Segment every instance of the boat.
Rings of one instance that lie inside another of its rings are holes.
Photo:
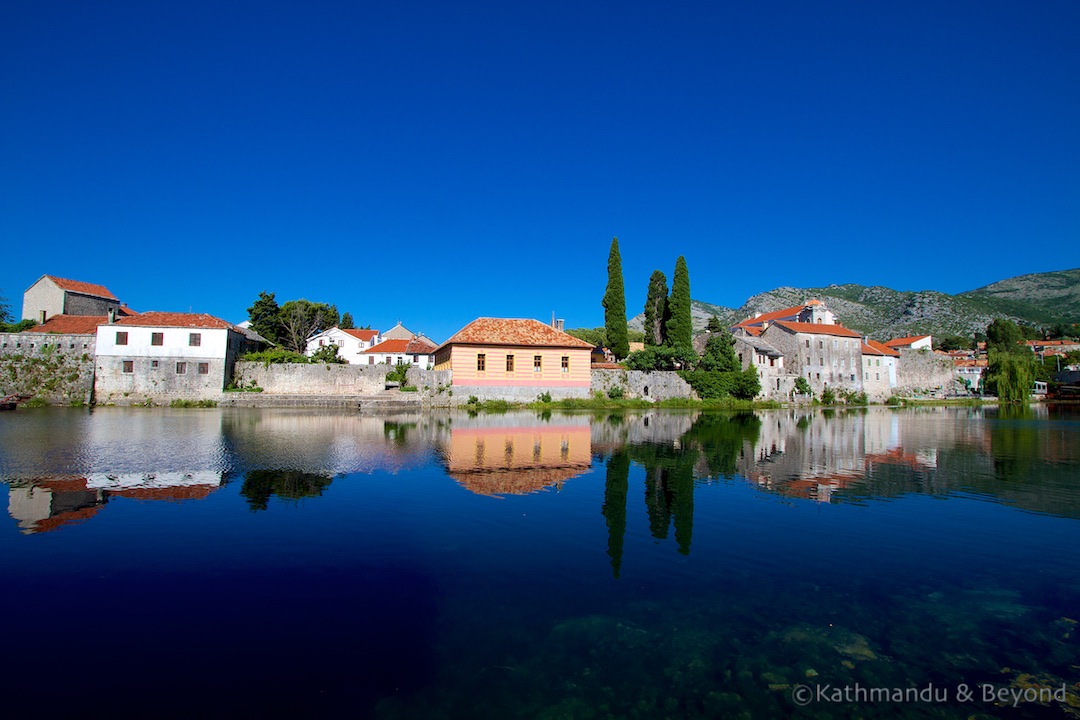
[[[0,411],[15,410],[20,399],[18,395],[9,395],[0,400]]]

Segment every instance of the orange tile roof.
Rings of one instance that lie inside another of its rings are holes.
[[[899,352],[876,340],[868,340],[868,345],[880,354],[895,357],[899,357]]]
[[[342,329],[343,332],[362,341],[367,342],[371,341],[375,337],[380,333],[376,330],[364,329]]]
[[[114,324],[126,326],[153,327],[183,327],[213,329],[232,329],[233,325],[223,320],[207,314],[197,313],[180,313],[151,311],[128,317],[118,318]]]
[[[440,346],[440,348],[456,344],[465,345],[486,345],[593,349],[592,345],[568,334],[557,330],[542,322],[532,319],[478,318],[467,325]]]
[[[433,353],[436,347],[434,344],[424,338],[413,338],[411,339],[394,339],[386,340],[370,348],[364,350],[364,353],[379,354],[391,353],[392,354],[404,354],[408,355],[421,354],[427,355]]]
[[[923,335],[919,336],[912,336],[900,338],[896,338],[886,341],[884,344],[889,347],[893,348],[909,346],[916,341],[929,337],[929,335]]]
[[[743,327],[776,321],[788,317],[795,317],[811,303],[796,306],[762,314],[756,317],[749,317],[736,324],[736,327]]]
[[[953,360],[955,367],[988,367],[988,360],[984,359],[976,359],[958,358]]]
[[[95,335],[97,326],[107,323],[108,318],[104,316],[57,315],[47,319],[45,323],[23,331],[29,333],[45,333]]]
[[[782,321],[777,321],[772,325],[782,327],[792,332],[835,336],[857,338],[861,339],[861,335],[854,331],[839,325],[831,324],[809,323]]]
[[[106,287],[99,285],[45,275],[48,278],[61,289],[66,291],[110,299],[116,300],[117,299]]]

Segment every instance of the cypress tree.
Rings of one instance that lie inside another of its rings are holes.
[[[644,310],[644,342],[646,346],[660,346],[664,344],[668,288],[665,275],[660,270],[655,270],[650,277],[646,302]]]
[[[629,352],[628,330],[627,325],[624,284],[617,238],[613,238],[610,250],[608,264],[608,282],[602,304],[605,310],[605,324],[608,346],[612,353],[619,359],[626,358]]]
[[[666,327],[666,344],[672,347],[692,347],[692,331],[691,299],[689,277],[684,256],[679,256],[676,263],[668,305],[669,318]]]

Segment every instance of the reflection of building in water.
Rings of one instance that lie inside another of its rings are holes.
[[[627,445],[638,445],[644,443],[673,444],[679,442],[680,438],[690,430],[700,413],[694,412],[674,412],[670,410],[650,410],[644,411],[615,412],[604,418],[594,418],[591,427],[593,452],[605,456]]]
[[[142,500],[163,500],[174,501],[205,498],[222,485],[223,475],[219,472],[204,471],[191,473],[146,473],[92,474],[82,477],[54,477],[14,483],[9,489],[9,513],[17,522],[21,532],[27,534],[52,531],[64,525],[80,522],[94,516],[111,498],[120,497]]]
[[[591,440],[589,418],[562,418],[550,424],[531,418],[532,424],[459,427],[456,422],[444,447],[444,455],[449,475],[470,491],[484,495],[521,494],[537,491],[552,485],[559,487],[563,482],[586,472],[591,467]],[[514,420],[528,422],[530,418],[518,416]]]

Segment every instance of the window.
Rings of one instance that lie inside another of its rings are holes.
[[[209,363],[203,362],[199,362],[197,372],[201,375],[207,375],[209,372]]]
[[[152,360],[151,363],[151,367],[154,368],[158,368],[159,366],[159,361],[157,360]]]
[[[542,372],[542,355],[534,355],[534,372]]]
[[[163,346],[163,332],[153,332],[151,338],[151,346]]]
[[[810,346],[810,340],[808,339],[806,339],[806,347],[809,348]]]
[[[477,355],[477,372],[484,372],[486,369],[486,354],[481,353]]]
[[[569,356],[561,356],[561,368],[562,372],[567,373],[569,372],[569,364],[570,360]]]
[[[855,381],[855,374],[851,373],[853,374],[850,375],[851,381]]]
[[[391,356],[386,356],[385,361],[386,365],[391,365],[393,364]]]
[[[201,346],[201,333],[189,333],[189,346],[196,347]]]
[[[505,365],[507,373],[514,372],[514,355],[508,354],[506,357],[506,363]]]
[[[875,373],[875,378],[878,380],[880,380],[880,373]]]
[[[373,365],[375,364],[375,360],[374,356],[369,356],[368,359],[368,363],[369,365]]]
[[[819,349],[823,349],[824,348],[824,344],[823,341],[819,340]]]
[[[128,345],[128,332],[124,331],[118,331],[116,334],[116,345]]]
[[[123,360],[122,363],[122,373],[133,373],[133,360]]]
[[[176,374],[186,374],[186,362],[176,362]]]
[[[412,360],[413,364],[419,364],[419,355],[417,354],[412,355]]]

